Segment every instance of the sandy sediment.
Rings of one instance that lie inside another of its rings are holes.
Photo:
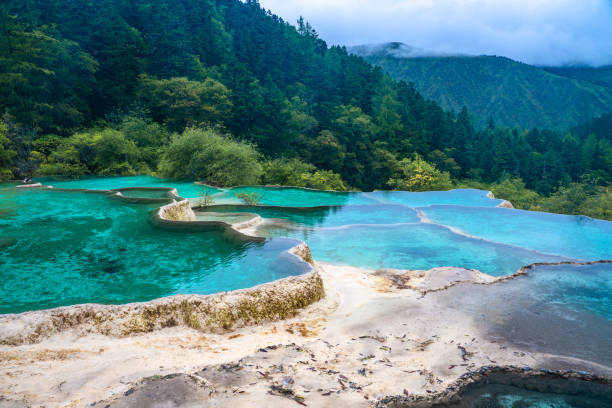
[[[407,270],[383,269],[375,271],[374,274],[387,279],[391,285],[399,289],[412,289],[425,294],[429,292],[443,290],[462,282],[480,283],[487,284],[495,282],[501,279],[481,272],[480,271],[455,267],[438,267],[427,270]]]

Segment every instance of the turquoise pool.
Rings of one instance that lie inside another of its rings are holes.
[[[189,232],[169,231],[155,227],[148,221],[150,214],[159,205],[127,204],[101,194],[87,194],[79,192],[55,192],[38,189],[24,190],[9,188],[0,190],[0,313],[11,313],[73,304],[93,302],[115,304],[149,300],[174,294],[211,293],[248,287],[292,275],[300,274],[310,269],[309,265],[286,252],[299,241],[288,239],[270,239],[263,242],[237,242],[226,237],[220,232]]]
[[[211,195],[223,193],[223,190],[212,187],[199,185],[191,181],[174,181],[148,176],[124,176],[120,177],[88,177],[80,179],[37,178],[34,181],[47,185],[51,185],[58,188],[83,189],[89,189],[94,190],[99,189],[106,190],[129,187],[169,187],[176,188],[180,196],[188,198],[193,198],[198,197],[199,193],[206,191]]]
[[[514,274],[521,266],[536,262],[557,262],[568,258],[545,254],[514,246],[497,244],[484,240],[465,237],[439,225],[421,223],[386,225],[353,225],[337,227],[295,229],[277,225],[274,223],[258,228],[262,235],[273,237],[290,237],[306,241],[311,249],[314,258],[320,261],[377,269],[382,268],[413,269],[425,270],[439,266],[457,266],[470,269],[476,269],[494,276]]]
[[[401,204],[413,207],[420,207],[432,205],[438,205],[449,204],[470,206],[483,207],[495,207],[504,201],[500,199],[492,199],[488,197],[489,192],[481,190],[471,189],[454,189],[456,190],[444,191],[414,192],[396,191],[377,191],[364,194],[369,198],[384,202]]]
[[[433,206],[421,209],[426,217],[437,223],[454,227],[467,234],[496,242],[514,245],[547,253],[557,254],[580,259],[592,260],[597,259],[612,259],[612,222],[583,217],[501,208],[478,208],[463,206]]]
[[[285,220],[295,224],[294,228],[321,226],[339,226],[361,224],[383,224],[415,223],[420,221],[416,210],[400,205],[374,203],[369,205],[350,205],[325,208],[320,207],[303,209],[287,208],[280,208],[260,206],[228,205],[211,206],[208,210],[218,212],[254,212],[267,219],[274,219]]]
[[[178,293],[209,293],[246,287],[304,272],[309,267],[285,251],[302,240],[309,244],[315,260],[371,268],[426,269],[439,266],[454,266],[475,269],[497,276],[510,274],[529,263],[607,259],[612,258],[612,223],[588,218],[496,208],[501,201],[489,198],[486,191],[468,189],[425,193],[395,192],[337,193],[296,188],[250,187],[223,189],[144,176],[106,178],[94,177],[77,180],[36,179],[57,189],[112,189],[128,187],[174,187],[182,197],[195,198],[206,189],[216,202],[205,210],[216,212],[256,212],[265,220],[255,231],[268,239],[264,242],[238,242],[219,232],[179,232],[160,229],[149,223],[150,213],[160,204],[128,204],[102,194],[16,189],[10,184],[0,185],[0,277],[0,314],[86,302],[119,303],[146,300]],[[234,195],[239,192],[256,192],[262,195],[261,206],[244,206]],[[159,189],[145,193],[127,192],[126,196],[159,198]],[[607,302],[594,308],[610,308]]]
[[[236,198],[236,194],[243,193],[258,193],[262,196],[260,204],[273,206],[296,207],[305,207],[371,204],[398,204],[410,207],[418,207],[428,205],[447,204],[494,207],[503,201],[489,198],[486,191],[470,189],[462,189],[447,191],[410,193],[406,192],[389,192],[381,191],[366,193],[320,191],[301,188],[283,187],[240,187],[224,189],[198,185],[190,181],[181,181],[169,180],[148,176],[125,176],[123,177],[90,177],[79,179],[36,178],[35,181],[61,188],[110,189],[125,187],[173,187],[177,189],[180,196],[187,198],[197,198],[201,192],[206,191],[214,198],[216,204],[241,204],[240,200]]]

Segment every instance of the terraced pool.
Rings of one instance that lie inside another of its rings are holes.
[[[43,179],[35,180],[58,188],[104,190],[131,187],[174,187],[182,197],[197,199],[200,192],[207,191],[215,204],[198,212],[198,219],[237,223],[250,219],[244,212],[258,213],[264,219],[254,232],[268,238],[263,241],[231,238],[222,231],[181,232],[162,229],[148,222],[151,214],[160,204],[138,204],[122,202],[106,195],[16,188],[10,184],[0,185],[0,314],[88,302],[121,303],[146,300],[179,293],[210,293],[246,287],[305,272],[310,267],[286,251],[302,240],[309,244],[315,260],[371,268],[426,269],[438,266],[455,266],[480,270],[491,275],[508,275],[529,263],[608,259],[612,258],[612,223],[588,218],[496,208],[503,201],[490,198],[486,191],[470,190],[418,193],[396,192],[346,193],[326,192],[295,188],[249,187],[223,189],[144,176],[71,180]],[[261,206],[242,206],[236,195],[240,191],[261,193]],[[163,190],[129,191],[122,193],[128,197],[163,198]]]
[[[299,242],[291,239],[269,239],[264,242],[234,240],[221,231],[193,232],[169,231],[154,226],[148,220],[159,204],[131,204],[122,202],[102,194],[87,194],[80,192],[53,192],[40,189],[21,190],[11,187],[0,189],[0,313],[10,313],[90,302],[115,304],[149,300],[174,294],[200,293],[204,294],[249,287],[288,276],[302,273],[310,269],[309,265],[286,252]]]

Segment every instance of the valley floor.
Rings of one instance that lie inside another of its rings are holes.
[[[240,329],[226,334],[204,334],[192,329],[174,328],[123,338],[113,338],[99,335],[76,338],[67,332],[31,345],[0,346],[0,407],[41,406],[79,407],[84,406],[119,407],[265,406],[270,408],[302,405],[315,406],[369,406],[386,396],[398,395],[431,396],[446,389],[468,371],[476,371],[485,366],[545,367],[549,369],[560,369],[578,366],[606,376],[612,375],[612,368],[540,353],[526,352],[488,337],[478,317],[444,306],[444,296],[451,296],[448,289],[423,294],[428,290],[442,288],[452,281],[466,280],[487,284],[494,279],[478,272],[454,268],[436,268],[435,273],[386,271],[382,273],[328,264],[318,264],[327,291],[325,299],[310,306],[293,319]]]

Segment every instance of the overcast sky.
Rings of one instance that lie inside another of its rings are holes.
[[[443,52],[472,54],[503,55],[524,62],[540,65],[584,64],[597,65],[612,64],[612,0],[260,0],[261,5],[293,24],[302,14],[328,43],[350,45],[396,41],[417,47]]]

